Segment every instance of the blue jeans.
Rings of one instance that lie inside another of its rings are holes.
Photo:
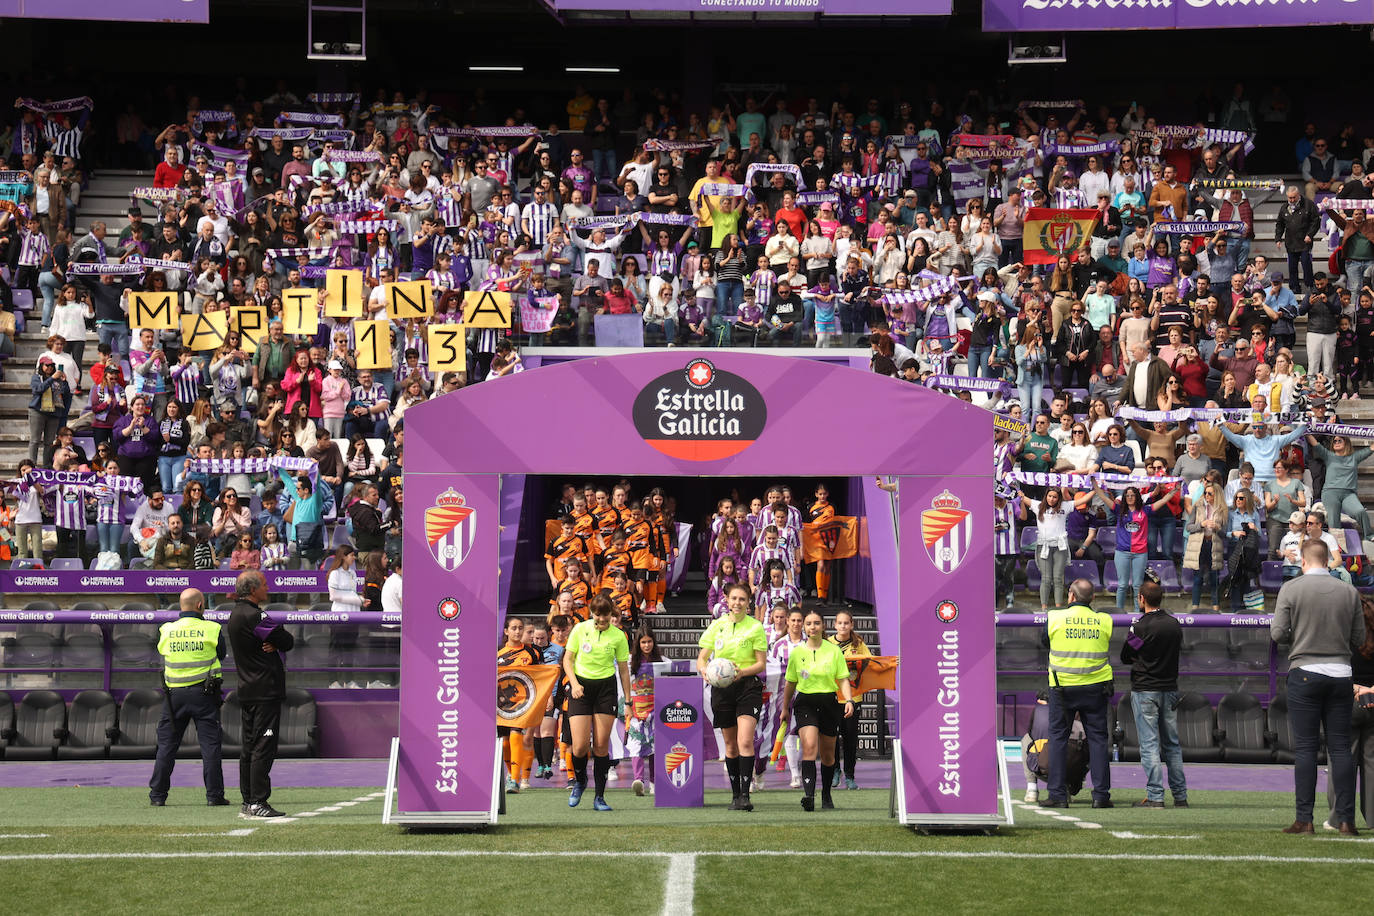
[[[606,179],[612,177],[615,173],[615,151],[611,149],[592,149],[593,171],[597,179]]]
[[[100,522],[96,525],[98,537],[99,552],[109,551],[118,553],[124,526],[117,523],[110,523]]]
[[[1287,256],[1290,287],[1295,293],[1300,291],[1297,281],[1300,267],[1302,269],[1303,275],[1301,290],[1306,291],[1313,287],[1313,261],[1311,249],[1300,252],[1288,252]]]
[[[1139,738],[1141,762],[1145,773],[1147,798],[1152,801],[1163,801],[1163,770],[1167,765],[1169,789],[1175,801],[1186,801],[1187,790],[1177,726],[1177,709],[1180,695],[1178,691],[1132,691],[1132,703],[1135,723]]]
[[[177,476],[182,473],[187,456],[183,454],[174,456],[163,455],[158,457],[158,472],[164,493],[169,494],[174,492]]]
[[[53,311],[55,307],[56,297],[62,286],[62,281],[57,275],[50,271],[44,271],[39,274],[38,283],[43,299],[42,326],[46,327],[50,325]]]
[[[1345,274],[1348,286],[1354,295],[1357,303],[1359,292],[1364,284],[1364,272],[1374,265],[1374,261],[1360,260],[1346,260],[1345,265]]]
[[[992,350],[991,346],[969,346],[968,362],[970,369],[970,375],[976,377],[989,377],[989,363]]]
[[[743,301],[743,282],[739,280],[718,280],[715,289],[716,310],[715,314],[733,319],[736,315],[738,306]]]
[[[1025,419],[1033,423],[1035,416],[1042,412],[1041,403],[1041,395],[1043,388],[1043,378],[1038,375],[1032,376],[1028,373],[1023,373],[1018,389],[1019,397]]]
[[[656,326],[663,332],[665,345],[675,342],[677,333],[677,321],[673,318],[665,318],[660,320],[652,320],[646,323],[646,328]]]
[[[113,353],[117,356],[126,355],[130,352],[131,334],[127,324],[111,323],[98,323],[97,327],[99,343],[106,344],[110,346]]]
[[[1149,534],[1151,543],[1150,556],[1155,559],[1172,559],[1174,555],[1174,547],[1175,537],[1178,526],[1178,519],[1170,515],[1166,517],[1162,516],[1151,519]]]
[[[1302,668],[1294,668],[1288,675],[1287,680],[1290,720],[1295,757],[1295,821],[1312,823],[1316,783],[1319,728],[1325,725],[1330,777],[1334,790],[1331,819],[1333,823],[1354,823],[1355,770],[1351,753],[1350,729],[1353,706],[1353,678],[1333,678]]]
[[[1050,761],[1049,766],[1048,796],[1051,801],[1067,802],[1066,769],[1067,744],[1075,711],[1082,721],[1089,753],[1093,800],[1110,800],[1110,755],[1108,729],[1108,706],[1112,692],[1112,683],[1108,681],[1084,686],[1051,687],[1049,694]]]
[[[1140,587],[1143,582],[1147,561],[1147,553],[1134,553],[1118,549],[1113,555],[1113,560],[1117,574],[1118,582],[1116,597],[1116,606],[1119,611],[1128,607],[1126,600],[1128,594],[1134,596],[1139,594]]]

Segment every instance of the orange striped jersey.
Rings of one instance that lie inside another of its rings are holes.
[[[672,556],[673,536],[672,524],[665,514],[661,512],[650,520],[658,539],[658,546],[657,553],[666,565],[667,560]]]
[[[633,561],[630,551],[622,550],[608,549],[597,558],[600,564],[600,574],[597,585],[601,589],[609,589],[613,587],[613,576],[616,571],[624,571],[628,577],[638,567]]]
[[[589,552],[592,550],[592,538],[595,528],[594,518],[592,513],[585,511],[579,515],[574,512],[568,515],[574,522],[574,533],[583,540]]]
[[[560,581],[549,604],[557,608],[558,598],[564,591],[571,593],[573,600],[573,615],[579,621],[588,619],[589,615],[588,605],[591,595],[591,591],[586,581],[580,578],[572,579],[565,578]]]
[[[596,547],[596,553],[609,548],[612,533],[621,525],[621,513],[613,507],[609,506],[591,511],[595,528],[600,537],[599,542]]]
[[[546,551],[545,558],[554,562],[556,578],[561,579],[566,578],[566,564],[569,559],[575,558],[582,562],[584,570],[590,570],[587,546],[581,537],[575,534],[565,537],[561,535],[557,538],[550,542]]]
[[[497,654],[498,666],[520,666],[537,665],[542,663],[542,658],[538,650],[534,647],[525,645],[513,646],[506,644],[499,649]]]
[[[638,523],[629,520],[624,527],[627,537],[626,545],[629,551],[635,568],[646,570],[657,569],[656,554],[657,541],[652,524],[642,518]]]
[[[821,522],[829,519],[835,516],[835,508],[827,501],[817,501],[810,506],[810,522]]]
[[[619,616],[623,619],[627,618],[634,619],[638,607],[635,593],[629,589],[618,593],[612,588],[602,589],[601,594],[611,600],[616,609]]]

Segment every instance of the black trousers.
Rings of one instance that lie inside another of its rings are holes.
[[[267,803],[271,793],[270,772],[277,753],[281,706],[280,698],[256,702],[243,702],[241,708],[243,745],[240,760],[240,790],[244,804],[251,805]]]
[[[157,751],[154,769],[149,783],[151,800],[163,800],[167,798],[177,753],[188,722],[194,721],[202,755],[204,782],[207,800],[224,798],[224,784],[222,771],[220,706],[215,697],[206,694],[200,684],[164,691],[164,707],[157,728]]]
[[[844,775],[849,778],[853,778],[855,774],[858,746],[858,729],[859,721],[857,701],[855,707],[855,714],[847,718],[840,718],[837,740],[836,763],[841,764]]]
[[[1049,728],[1050,773],[1048,789],[1050,799],[1059,802],[1067,801],[1066,770],[1067,745],[1075,712],[1082,722],[1089,753],[1091,778],[1093,783],[1092,796],[1094,800],[1110,799],[1110,753],[1108,729],[1108,709],[1113,689],[1109,681],[1097,684],[1050,688],[1049,696]]]

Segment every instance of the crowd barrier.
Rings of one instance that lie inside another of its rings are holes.
[[[99,610],[46,610],[0,609],[0,623],[17,623],[144,624],[149,623],[160,624],[178,619],[178,610],[170,608],[159,610],[133,610],[121,609]],[[402,616],[400,612],[374,612],[362,611],[338,612],[314,609],[302,609],[289,611],[269,610],[270,618],[281,623],[322,624],[358,624],[400,626]],[[208,609],[204,611],[205,619],[223,623],[229,619],[230,611],[222,609]]]
[[[192,587],[208,592],[232,592],[239,572],[228,570],[44,570],[22,569],[0,571],[0,594],[22,593],[71,594],[94,592],[98,595],[124,593],[141,594],[179,590]],[[269,592],[328,593],[328,575],[322,570],[264,570]]]

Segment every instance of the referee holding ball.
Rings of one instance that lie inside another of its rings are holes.
[[[753,605],[750,588],[738,582],[727,589],[726,600],[729,612],[711,623],[699,640],[698,670],[706,680],[707,667],[713,659],[725,658],[731,661],[739,668],[736,680],[727,687],[713,687],[711,705],[714,726],[720,729],[724,739],[727,771],[731,782],[732,795],[731,810],[753,811],[750,792],[755,763],[755,733],[762,705],[763,682],[759,676],[765,669],[768,643],[764,625],[752,615]]]
[[[616,676],[618,672],[625,697],[630,697],[628,641],[624,631],[611,624],[617,610],[607,597],[598,594],[590,603],[591,618],[577,624],[569,635],[562,662],[570,687],[568,710],[571,737],[574,784],[569,795],[569,807],[577,807],[587,785],[586,769],[589,749],[594,756],[595,794],[593,808],[598,811],[611,811],[603,796],[610,766],[609,739],[616,718],[617,700]],[[628,703],[625,716],[631,716]]]
[[[825,622],[821,614],[812,610],[803,621],[807,640],[791,650],[785,677],[786,684],[782,703],[784,724],[788,721],[789,711],[797,726],[802,752],[801,770],[804,793],[801,803],[804,810],[813,811],[817,775],[816,762],[818,751],[821,762],[822,809],[833,809],[831,779],[835,769],[835,743],[841,719],[853,717],[854,706],[847,662],[837,644],[825,640]],[[842,706],[835,699],[837,689],[845,699]]]

